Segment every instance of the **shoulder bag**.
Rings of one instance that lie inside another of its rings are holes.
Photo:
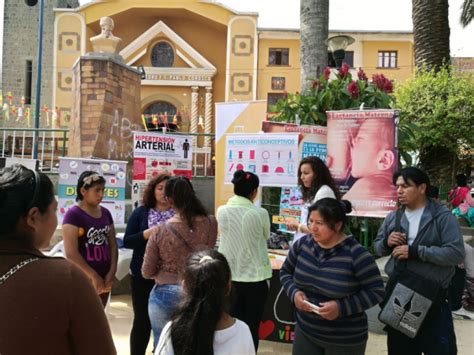
[[[440,284],[415,273],[407,269],[407,260],[402,261],[397,261],[394,270],[387,283],[385,300],[381,303],[382,309],[378,316],[380,321],[385,324],[411,338],[415,338],[428,314],[434,308],[442,301]],[[395,231],[401,231],[400,224],[401,217],[404,211],[400,209],[396,212]]]

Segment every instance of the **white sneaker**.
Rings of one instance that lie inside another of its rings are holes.
[[[467,311],[467,310],[461,307],[460,309],[453,311],[452,310],[453,318],[455,319],[470,320],[474,320],[474,312]]]

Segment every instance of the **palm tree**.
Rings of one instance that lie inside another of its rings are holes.
[[[463,27],[467,27],[471,22],[474,16],[474,4],[473,0],[464,0],[462,7],[462,11],[460,21]]]
[[[300,0],[300,53],[301,75],[301,91],[303,92],[311,85],[310,80],[318,77],[323,68],[327,66],[327,46],[324,41],[328,39],[329,9],[329,0]]]
[[[415,63],[418,69],[424,65],[428,68],[437,68],[450,63],[450,31],[448,15],[448,11],[449,7],[448,0],[412,0],[412,16],[414,36],[414,41]]]

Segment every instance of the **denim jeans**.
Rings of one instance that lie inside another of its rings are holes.
[[[155,285],[150,294],[148,308],[149,316],[154,338],[153,348],[155,349],[158,343],[162,331],[167,322],[170,321],[170,318],[173,312],[176,308],[179,302],[181,294],[181,286],[169,284],[167,285]]]

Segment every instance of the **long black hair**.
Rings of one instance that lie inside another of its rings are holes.
[[[170,336],[175,354],[186,355],[213,355],[213,343],[216,327],[223,314],[227,309],[230,290],[231,271],[226,258],[220,253],[214,250],[207,250],[192,254],[187,261],[183,276],[183,300],[173,315],[170,330]]]
[[[173,203],[173,208],[180,213],[181,216],[185,218],[188,225],[191,229],[193,226],[193,219],[197,216],[207,216],[208,214],[201,201],[197,197],[190,181],[184,177],[179,176],[177,177],[171,177],[166,183],[164,192],[166,197],[171,199]]]
[[[323,161],[319,158],[315,156],[309,156],[301,159],[298,169],[298,184],[300,187],[303,197],[303,201],[312,201],[314,197],[320,188],[324,185],[329,186],[334,193],[337,199],[340,199],[340,194],[335,182],[331,175],[329,169]],[[309,188],[305,187],[301,179],[301,167],[305,164],[309,164],[313,172],[313,179]]]
[[[33,171],[19,164],[0,169],[0,239],[10,238],[15,231],[20,218],[26,216],[29,210],[34,207],[38,208],[41,214],[44,214],[54,199],[54,188],[52,183],[48,176],[42,173]]]

